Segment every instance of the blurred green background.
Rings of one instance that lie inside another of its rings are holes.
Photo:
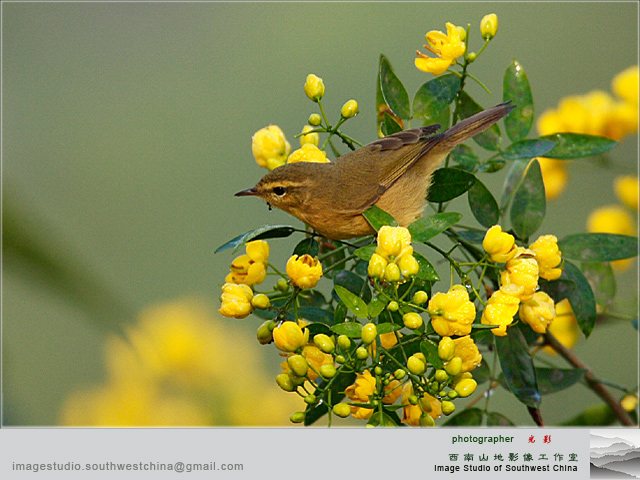
[[[503,70],[515,58],[521,62],[531,82],[537,113],[556,106],[561,97],[597,89],[609,91],[613,75],[638,61],[638,4],[632,3],[353,3],[11,3],[2,5],[3,81],[3,289],[2,293],[3,425],[54,425],[59,423],[61,405],[71,392],[105,378],[102,351],[105,335],[132,321],[145,306],[186,296],[200,296],[215,305],[232,256],[228,251],[214,255],[215,248],[232,237],[266,223],[299,223],[280,211],[269,212],[262,201],[233,197],[233,193],[253,185],[265,172],[252,160],[251,134],[272,122],[282,127],[295,150],[297,134],[315,108],[301,90],[307,73],[319,74],[326,86],[325,109],[335,122],[341,105],[350,98],[358,100],[361,114],[346,126],[346,133],[365,143],[375,139],[375,88],[379,54],[387,55],[412,96],[421,84],[433,77],[414,68],[415,52],[429,30],[444,30],[447,21],[460,25],[472,24],[470,50],[480,49],[479,20],[489,12],[499,16],[499,34],[471,69],[493,91],[490,96],[471,81],[469,91],[484,107],[500,102]],[[597,206],[616,202],[611,181],[620,174],[637,174],[637,138],[626,138],[610,156],[611,164],[606,168],[594,161],[572,162],[568,189],[550,205],[541,232],[562,235],[584,231],[587,214]],[[626,323],[599,325],[588,342],[580,341],[575,350],[599,375],[630,387],[638,384],[637,332]],[[600,400],[582,385],[544,398],[541,411],[550,425]],[[619,275],[620,308],[633,313],[637,304],[637,271]],[[532,424],[523,406],[503,392],[495,397],[493,407],[519,424]],[[283,266],[294,245],[291,239],[271,241],[271,262]],[[267,366],[270,383],[282,360],[272,351],[252,342]],[[231,320],[218,317],[214,321],[239,323],[253,340],[258,319]],[[505,171],[487,178],[489,187],[500,188]]]

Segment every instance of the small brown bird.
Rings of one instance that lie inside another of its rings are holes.
[[[260,196],[270,205],[286,211],[310,226],[318,233],[330,239],[344,239],[376,233],[361,214],[374,204],[392,215],[401,226],[407,226],[420,217],[424,208],[426,191],[430,187],[432,174],[455,146],[484,131],[510,112],[515,106],[502,103],[463,120],[444,132],[436,135],[440,125],[433,125],[404,131],[385,137],[344,155],[329,163],[316,163],[302,162],[282,165],[268,173],[252,188],[238,192],[234,196]]]

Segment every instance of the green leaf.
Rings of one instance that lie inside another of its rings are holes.
[[[428,363],[432,365],[434,368],[439,369],[443,368],[443,362],[438,355],[438,345],[433,342],[429,340],[423,340],[420,344],[420,351],[425,357]]]
[[[510,213],[511,224],[514,231],[520,239],[526,239],[531,235],[536,232],[543,222],[546,211],[546,206],[545,191],[540,166],[538,160],[534,159],[529,164],[524,174],[522,181],[514,192]]]
[[[413,117],[419,119],[431,121],[437,118],[449,105],[454,100],[460,85],[460,79],[457,75],[451,74],[439,76],[423,84],[417,91],[413,101]]]
[[[374,253],[377,247],[376,245],[369,245],[362,247],[354,251],[354,255],[361,259],[365,261],[369,261]]]
[[[638,255],[638,238],[631,236],[603,233],[584,233],[571,235],[558,242],[563,257],[584,262],[607,262],[634,257]]]
[[[596,303],[606,307],[612,303],[616,293],[616,283],[614,274],[610,263],[588,263],[586,262],[581,264],[581,269],[588,281],[591,287],[595,297]]]
[[[378,334],[384,334],[400,330],[402,327],[403,329],[402,325],[397,324],[389,322],[384,322],[386,323],[381,323],[377,325],[377,330]]]
[[[391,135],[395,133],[399,132],[403,130],[402,126],[398,124],[394,118],[386,112],[384,112],[385,136]]]
[[[525,340],[521,332],[517,329],[511,328],[506,336],[496,336],[495,341],[497,352],[503,373],[508,387],[519,401],[532,408],[536,408],[540,405],[541,397],[537,385],[534,365]]]
[[[409,97],[404,86],[394,72],[388,59],[383,55],[380,56],[379,73],[380,88],[385,102],[395,115],[403,119],[410,119]]]
[[[481,173],[494,173],[500,170],[506,166],[506,161],[500,158],[492,158],[479,164],[477,171]]]
[[[376,317],[383,311],[387,304],[386,298],[380,295],[376,295],[371,301],[368,306],[369,314],[372,318]]]
[[[534,106],[532,94],[527,76],[519,62],[514,59],[505,72],[503,79],[503,101],[511,101],[515,108],[504,119],[506,133],[513,142],[517,142],[526,137],[530,130],[534,119]]]
[[[440,280],[439,276],[437,272],[431,263],[423,256],[417,252],[414,251],[413,255],[416,259],[418,263],[420,268],[416,278],[420,279],[435,282]]]
[[[567,297],[574,313],[577,322],[584,335],[588,338],[594,328],[597,316],[595,298],[588,281],[577,266],[565,260],[563,272],[560,279],[564,280],[568,280],[575,283],[575,288],[569,290]]]
[[[540,393],[541,395],[545,395],[566,389],[578,382],[584,377],[588,370],[580,369],[572,369],[544,368],[538,367],[536,370],[536,376]]]
[[[254,240],[263,239],[288,237],[296,230],[292,227],[287,225],[267,225],[256,229],[252,230],[236,237],[217,248],[214,252],[214,254],[229,248],[234,248],[234,250],[241,245]]]
[[[342,301],[351,312],[359,318],[364,319],[368,318],[368,308],[366,303],[362,299],[345,288],[339,285],[335,285],[334,288],[336,292]]]
[[[375,205],[373,205],[362,214],[370,225],[377,231],[383,226],[387,225],[392,226],[398,226],[397,221],[389,214],[380,208]]]
[[[457,146],[451,151],[450,155],[450,159],[456,164],[459,169],[469,172],[473,172],[478,165],[479,161],[479,158],[471,148],[463,144]]]
[[[547,139],[556,142],[556,146],[545,154],[545,157],[551,158],[566,159],[581,158],[600,154],[608,151],[615,147],[618,142],[607,138],[585,134],[567,133],[556,133],[541,137],[541,139]]]
[[[522,180],[523,175],[526,169],[528,162],[523,160],[515,160],[513,163],[507,174],[503,187],[500,204],[500,211],[502,215],[507,211],[512,199],[513,193]]]
[[[369,302],[371,300],[372,296],[370,289],[367,282],[363,278],[348,270],[340,270],[335,275],[333,280],[334,286],[338,285],[348,290],[355,295],[362,298],[365,302]]]
[[[506,417],[499,413],[495,412],[487,412],[487,418],[486,427],[511,427],[516,425]]]
[[[472,186],[475,181],[475,176],[472,174],[463,170],[455,168],[440,168],[434,172],[431,186],[428,191],[427,200],[431,202],[446,202],[463,194]]]
[[[317,241],[312,237],[310,237],[305,239],[298,243],[294,249],[293,254],[301,256],[307,254],[313,257],[317,256],[319,251],[319,246]]]
[[[542,138],[530,139],[522,140],[516,143],[514,143],[501,152],[502,157],[509,160],[522,159],[530,159],[538,156],[542,156],[552,149],[555,145],[555,142]]]
[[[455,212],[444,212],[429,216],[423,217],[409,225],[408,229],[414,242],[426,242],[460,221],[462,214]]]
[[[471,211],[478,222],[482,225],[488,228],[498,223],[499,217],[499,208],[496,200],[488,189],[477,177],[474,184],[468,191],[468,200]]]
[[[487,150],[496,151],[500,150],[501,136],[500,131],[498,126],[495,124],[483,132],[473,137],[473,140],[479,145]],[[460,101],[458,105],[458,114],[460,119],[468,118],[469,117],[484,110],[481,106],[474,101],[464,90],[460,96]]]
[[[482,421],[483,413],[481,409],[477,408],[471,408],[460,411],[461,412],[453,416],[444,423],[443,426],[482,426]]]
[[[341,322],[343,323],[338,323],[332,326],[331,329],[335,334],[340,335],[345,335],[350,338],[361,338],[362,325],[357,322]]]
[[[394,412],[391,413],[386,411],[382,412],[376,410],[371,416],[367,424],[368,426],[381,427],[397,427],[402,425],[400,420],[396,413]]]
[[[317,322],[329,325],[333,325],[333,313],[326,310],[318,307],[305,306],[298,308],[298,315],[306,320],[313,322]]]
[[[330,328],[330,326],[325,323],[319,322],[313,322],[305,326],[305,329],[308,329],[309,331],[310,338],[318,334],[325,334],[329,336],[334,335]]]

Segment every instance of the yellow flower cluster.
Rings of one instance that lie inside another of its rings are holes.
[[[242,319],[249,315],[255,308],[268,308],[270,304],[268,297],[262,294],[255,295],[251,287],[256,284],[262,283],[266,276],[266,271],[270,249],[268,243],[262,240],[256,240],[246,244],[246,254],[234,259],[230,267],[230,272],[225,279],[226,283],[222,286],[221,305],[219,313],[226,317]]]
[[[620,140],[625,136],[638,131],[638,66],[632,66],[616,75],[612,82],[612,89],[617,99],[602,91],[593,91],[586,95],[566,97],[559,102],[557,109],[549,110],[542,113],[538,119],[537,128],[540,135],[566,132],[587,134],[607,137],[616,140]],[[538,158],[540,164],[545,185],[547,199],[554,199],[564,190],[567,180],[566,163],[561,160],[545,158]]]
[[[107,338],[104,351],[107,378],[103,383],[81,389],[67,399],[62,408],[60,422],[66,426],[94,426],[105,427],[128,426],[211,426],[215,425],[262,426],[287,424],[290,410],[301,407],[299,399],[293,397],[283,400],[278,389],[265,380],[265,373],[256,368],[246,369],[241,376],[237,374],[238,365],[261,365],[249,343],[235,325],[217,322],[209,306],[193,299],[174,301],[147,308],[127,329],[124,336],[113,334]],[[261,405],[259,415],[252,413],[256,404]]]
[[[415,275],[419,272],[419,265],[413,254],[413,248],[411,245],[411,235],[407,229],[403,227],[399,227],[383,226],[379,231],[377,237],[377,247],[368,264],[368,273],[370,277],[377,278],[390,282],[396,282]]]
[[[500,326],[491,330],[495,335],[504,336],[516,313],[520,310],[520,317],[538,333],[544,333],[555,316],[553,300],[543,292],[538,292],[538,279],[555,280],[562,274],[562,257],[554,235],[542,235],[526,249],[516,245],[513,236],[502,231],[501,226],[495,225],[488,230],[483,241],[483,247],[493,261],[500,263],[505,262],[505,268],[501,273],[501,287],[489,298],[481,318],[481,323]]]
[[[436,293],[431,299],[428,304],[433,328],[440,336],[447,337],[454,335],[459,336],[464,336],[469,334],[472,329],[471,325],[475,319],[476,313],[476,309],[474,303],[470,301],[466,288],[461,285],[453,285],[446,294],[441,292]]]
[[[413,404],[410,399],[415,394],[412,382],[408,382],[403,385],[402,393],[403,417],[402,422],[412,426],[435,426],[433,421],[442,415],[442,405],[440,400],[426,393],[423,397]]]
[[[637,234],[637,226],[636,222],[638,207],[638,176],[623,176],[617,178],[614,184],[615,193],[618,198],[624,205],[609,205],[603,206],[591,212],[587,220],[587,231],[594,233],[607,233],[633,236]],[[625,259],[611,262],[611,266],[618,271],[626,271],[632,264],[635,259]],[[629,210],[633,210],[633,214]]]
[[[415,59],[415,65],[419,70],[437,75],[444,73],[451,65],[456,63],[456,59],[464,55],[466,48],[465,44],[461,37],[459,29],[454,24],[446,22],[447,35],[440,31],[431,31],[426,34],[427,45],[423,46],[437,57],[435,59],[417,51],[418,58]]]

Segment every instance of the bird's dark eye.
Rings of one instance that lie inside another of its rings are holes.
[[[279,186],[273,188],[273,192],[278,196],[282,196],[286,193],[286,189],[283,187]]]

